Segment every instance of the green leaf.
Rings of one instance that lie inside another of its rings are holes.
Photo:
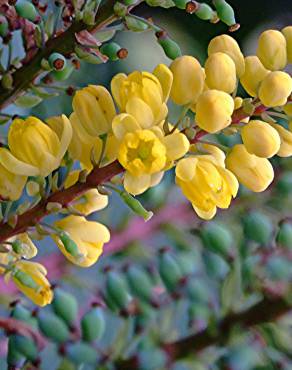
[[[38,96],[29,94],[25,95],[24,95],[17,98],[14,103],[19,107],[24,108],[31,108],[37,106],[43,99]]]
[[[112,39],[115,35],[116,34],[116,30],[106,30],[106,29],[104,30],[99,32],[95,34],[95,38],[102,43],[106,42]]]
[[[45,99],[58,96],[60,94],[57,92],[49,92],[45,90],[42,88],[37,87],[32,85],[31,88],[31,89],[35,95],[43,99]]]

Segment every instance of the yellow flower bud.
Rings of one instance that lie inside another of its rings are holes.
[[[258,42],[257,55],[261,61],[265,68],[274,71],[284,69],[287,63],[286,39],[280,31],[274,30],[265,30],[260,36]]]
[[[284,113],[288,116],[291,116],[292,118],[292,101],[289,101],[283,108]]]
[[[281,141],[278,132],[272,127],[268,123],[258,120],[251,120],[248,124],[243,127],[241,131],[242,140],[248,152],[262,158],[269,158],[273,156],[277,153],[280,148]]]
[[[176,104],[181,105],[187,105],[196,102],[199,96],[202,92],[204,88],[205,73],[197,59],[191,56],[182,56],[177,58],[171,63],[170,68],[173,74],[173,83],[171,91],[171,98]]]
[[[104,243],[107,243],[110,239],[110,235],[108,229],[103,225],[97,222],[91,221],[87,221],[83,216],[77,216],[71,215],[53,223],[55,227],[67,233],[72,240],[76,243],[78,250],[78,255],[72,254],[68,251],[58,235],[54,235],[53,238],[61,251],[71,262],[82,267],[88,267],[94,264],[102,253]]]
[[[111,96],[107,89],[102,86],[89,85],[89,86],[77,91],[73,99],[72,103],[74,111],[77,115],[80,122],[84,130],[90,135],[94,137],[107,133],[111,130],[111,123],[116,113],[112,97]]]
[[[209,57],[210,55],[218,52],[222,52],[228,54],[233,60],[235,64],[236,68],[237,76],[241,77],[244,72],[245,66],[243,54],[242,54],[238,44],[235,39],[234,40],[231,36],[224,34],[223,35],[217,36],[210,41],[208,48],[208,53]]]
[[[243,104],[243,100],[242,98],[237,96],[237,97],[234,98],[234,110],[236,110],[240,108],[241,108],[242,104]]]
[[[259,98],[263,104],[267,107],[273,107],[285,105],[292,91],[292,78],[287,73],[280,71],[276,71],[270,73],[265,77],[260,86],[259,91]]]
[[[197,102],[196,109],[196,121],[199,127],[204,130],[210,133],[214,133],[219,131],[223,129],[229,125],[232,121],[231,116],[233,112],[234,108],[234,102],[231,96],[226,93],[222,91],[214,90],[207,90],[200,96]]]
[[[247,91],[250,96],[255,97],[258,95],[258,89],[260,84],[270,71],[267,70],[263,65],[257,56],[249,56],[245,58],[245,71],[243,75],[241,76],[240,81],[245,90]]]
[[[1,156],[0,159],[0,199],[8,200],[12,200],[13,201],[19,199],[21,195],[26,182],[27,178],[26,176],[17,175],[9,171],[5,166],[1,164]]]
[[[53,297],[53,293],[49,282],[46,277],[47,273],[46,269],[41,264],[33,262],[27,261],[19,260],[14,263],[13,267],[13,271],[9,273],[8,278],[12,277],[13,281],[22,292],[30,299],[36,304],[40,306],[44,306],[51,303]]]
[[[270,124],[278,133],[280,137],[281,143],[279,150],[277,153],[278,156],[283,157],[288,157],[292,156],[292,132],[289,131],[279,124],[274,123],[270,123]]]
[[[216,163],[216,161],[209,156],[190,156],[190,157],[182,159],[177,163],[176,170],[176,182],[181,189],[186,198],[190,200],[194,209],[199,216],[200,217],[207,220],[213,218],[216,213],[217,207],[225,209],[229,207],[232,197],[236,196],[238,189],[238,182],[234,175],[228,170]]]
[[[226,166],[229,170],[233,172],[239,181],[241,183],[249,189],[255,192],[261,192],[265,190],[270,184],[273,180],[274,176],[273,168],[268,159],[264,158],[257,157],[257,156],[248,152],[243,144],[236,144],[228,154],[225,162]]]
[[[0,163],[15,174],[27,176],[47,176],[59,166],[72,138],[72,128],[70,122],[65,115],[62,115],[63,128],[60,140],[56,133],[47,125],[35,117],[29,117],[25,120],[19,119],[15,119],[10,126],[8,136],[8,143],[10,151],[5,148],[0,148]]]
[[[287,55],[288,63],[292,63],[292,26],[288,26],[284,28],[283,28],[281,32],[282,32],[286,40],[287,50]]]
[[[235,64],[232,58],[227,54],[222,52],[218,52],[210,55],[207,60],[205,64],[206,83],[210,89],[215,89],[223,91],[227,93],[231,93],[235,90],[236,86],[236,69]]]

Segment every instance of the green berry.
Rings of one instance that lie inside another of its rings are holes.
[[[54,52],[49,56],[48,60],[50,67],[56,71],[63,71],[67,64],[66,59],[62,54]]]
[[[127,307],[131,300],[131,297],[128,291],[128,288],[126,283],[122,275],[115,271],[108,271],[107,273],[106,286],[106,292],[111,301],[119,308],[122,309],[127,308]]]
[[[66,349],[66,353],[69,359],[73,362],[77,364],[87,364],[96,365],[97,363],[98,355],[97,357],[97,352],[94,348],[83,342],[78,342],[76,343],[70,344]]]
[[[64,321],[57,316],[51,313],[45,312],[41,312],[38,318],[39,325],[40,329],[44,335],[50,339],[55,342],[60,343],[67,341],[69,337],[69,331]]]
[[[160,253],[159,258],[159,265],[158,267],[160,276],[164,284],[169,291],[172,292],[178,287],[179,282],[182,277],[183,276],[179,265],[176,259],[173,254],[166,250],[164,252],[164,250]]]
[[[148,302],[151,300],[152,294],[152,283],[146,271],[141,268],[135,266],[131,266],[127,269],[126,274],[129,285],[134,295],[135,295],[143,300]]]
[[[181,56],[182,54],[179,45],[166,34],[164,33],[166,32],[159,32],[156,34],[158,43],[160,44],[164,51],[167,57],[173,60]]]
[[[81,321],[82,335],[83,340],[87,342],[93,342],[94,340],[101,339],[105,331],[105,320],[103,311],[101,307],[94,307],[86,313],[83,317]]]
[[[65,321],[68,326],[72,326],[76,321],[78,313],[78,305],[76,300],[74,296],[58,288],[54,290],[54,299],[52,303],[52,307],[55,313],[61,318]]]
[[[280,226],[278,232],[276,236],[276,241],[278,245],[285,248],[292,249],[292,224],[289,222],[282,222]]]
[[[203,20],[212,20],[214,17],[214,12],[212,8],[207,4],[203,3],[202,2],[199,6],[198,10],[194,13],[197,17]]]
[[[108,42],[110,43],[103,44],[100,48],[101,53],[107,56],[111,61],[115,61],[117,60],[126,58],[126,57],[128,53],[126,49],[123,48],[122,49],[120,45],[114,42]]]
[[[218,223],[213,221],[214,222],[209,222],[204,225],[201,231],[201,237],[205,248],[211,250],[211,251],[220,255],[224,258],[233,256],[232,240],[232,236],[228,228]]]
[[[236,22],[233,8],[224,0],[213,0],[213,2],[217,12],[217,14],[220,20],[229,26],[231,26],[235,24]]]
[[[244,220],[244,233],[247,239],[254,241],[260,244],[265,245],[270,242],[273,230],[273,225],[269,218],[265,215],[259,212],[255,211],[247,215]]]
[[[292,191],[292,172],[288,171],[290,172],[285,172],[279,179],[276,186],[277,191],[282,195],[287,195],[291,193]]]
[[[18,0],[16,4],[15,3],[15,8],[18,15],[23,18],[27,19],[33,22],[37,21],[39,19],[39,15],[34,5],[30,2],[26,0]]]

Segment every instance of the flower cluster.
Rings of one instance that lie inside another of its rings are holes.
[[[240,183],[256,193],[265,190],[274,178],[273,168],[268,159],[275,155],[286,157],[292,155],[292,80],[289,74],[283,71],[292,60],[292,26],[288,26],[281,31],[269,30],[262,33],[258,42],[257,56],[244,57],[235,39],[227,35],[216,36],[208,45],[208,57],[203,67],[193,56],[179,56],[168,66],[160,64],[152,72],[134,71],[128,75],[119,73],[111,80],[111,93],[103,86],[90,85],[76,92],[72,103],[73,111],[69,118],[65,116],[51,117],[44,122],[35,117],[14,120],[9,129],[7,147],[0,147],[0,199],[14,201],[21,198],[25,185],[28,195],[43,201],[47,196],[48,183],[50,191],[72,188],[78,183],[86,182],[86,178],[92,172],[117,160],[123,169],[120,179],[104,186],[117,191],[134,210],[143,210],[129,194],[135,196],[158,184],[166,171],[175,168],[176,182],[200,218],[208,220],[215,216],[217,208],[226,209],[237,194]],[[50,234],[63,254],[73,263],[85,267],[94,264],[102,252],[103,244],[109,241],[110,236],[107,228],[97,222],[86,220],[85,216],[104,208],[108,202],[108,196],[100,193],[92,184],[81,194],[77,192],[75,199],[65,208],[57,203],[47,205],[47,213],[59,211],[67,215],[52,226],[46,224],[30,225],[34,227],[30,234],[22,233],[2,244],[8,251],[0,255],[3,271],[14,280],[20,289],[38,304],[43,305],[51,301],[52,295],[45,271],[40,265],[20,258],[31,258],[36,250],[30,238]],[[228,149],[217,143],[217,133],[229,135],[241,134],[241,142]],[[181,107],[181,114],[175,123],[169,121],[167,104],[169,100]],[[239,84],[250,97],[237,96]],[[61,169],[67,169],[65,178],[60,182]],[[71,171],[74,160],[79,164],[79,169]],[[124,186],[122,191],[116,185]]]

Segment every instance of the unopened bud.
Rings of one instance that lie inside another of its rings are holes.
[[[229,26],[235,25],[236,23],[234,12],[233,8],[224,0],[213,0],[213,3],[216,9],[217,13],[218,16],[220,20]]]
[[[114,13],[119,17],[125,17],[128,11],[127,6],[124,4],[118,1],[117,1],[114,6]]]
[[[157,40],[163,49],[167,57],[173,60],[177,58],[182,55],[179,45],[173,40],[171,39],[165,31],[160,31],[156,33]]]
[[[289,222],[282,222],[279,227],[278,233],[277,233],[276,237],[276,241],[279,246],[292,250],[292,224]]]
[[[182,274],[178,263],[173,254],[172,254],[167,250],[162,250],[159,256],[159,265],[158,267],[161,278],[168,291],[173,292],[178,286],[180,279],[182,278]]]
[[[6,18],[2,15],[0,15],[0,36],[2,36],[2,37],[7,35],[8,31],[8,22]]]
[[[135,213],[139,216],[143,217],[144,220],[147,221],[151,219],[153,215],[154,214],[150,211],[147,211],[140,202],[128,193],[124,191],[120,193],[120,195],[123,200],[132,210]]]
[[[94,340],[101,339],[105,331],[105,320],[103,311],[101,307],[93,307],[84,315],[81,321],[82,335],[83,340],[87,342],[93,342]]]
[[[60,343],[65,342],[69,337],[69,331],[64,321],[54,314],[47,312],[42,312],[41,311],[38,317],[38,321],[40,329],[45,336],[55,342]]]
[[[37,11],[34,5],[30,2],[26,0],[18,0],[15,6],[16,11],[19,16],[26,19],[30,20],[32,22],[36,22],[39,20],[39,16]]]
[[[204,3],[200,3],[198,8],[194,13],[197,17],[203,20],[212,20],[214,17],[215,12],[214,11],[209,5]]]
[[[63,207],[62,204],[55,202],[48,202],[46,206],[46,210],[51,213],[56,213],[60,211]]]
[[[78,343],[69,344],[66,348],[66,353],[69,359],[75,363],[79,365],[81,365],[85,364],[95,366],[97,363],[97,351],[91,346],[86,343],[82,342],[76,342]]]
[[[68,326],[72,326],[75,322],[77,318],[78,312],[78,306],[77,302],[75,298],[72,294],[66,292],[58,288],[54,290],[54,299],[52,303],[52,307],[55,313],[61,318],[65,321]]]
[[[127,49],[123,48],[121,48],[121,46],[114,42],[108,42],[110,43],[103,44],[100,48],[101,53],[107,56],[111,61],[115,61],[121,59],[123,59],[127,57],[128,53]]]
[[[132,299],[128,291],[128,288],[126,283],[122,275],[121,275],[115,271],[109,271],[107,272],[106,281],[106,292],[108,296],[113,302],[115,305],[121,309],[126,309],[130,303]]]
[[[61,81],[68,79],[75,69],[73,65],[70,63],[69,63],[61,70],[55,70],[50,73],[50,76],[53,77],[54,80]]]
[[[262,245],[266,245],[270,242],[273,229],[273,224],[267,216],[262,213],[254,211],[248,214],[244,219],[244,232],[247,239],[254,241]]]
[[[56,71],[63,71],[66,66],[66,59],[62,54],[54,52],[49,56],[48,60],[50,67]]]
[[[126,16],[125,18],[125,22],[128,29],[134,32],[141,32],[147,30],[149,27],[146,23],[138,19],[133,18],[130,16]]]

